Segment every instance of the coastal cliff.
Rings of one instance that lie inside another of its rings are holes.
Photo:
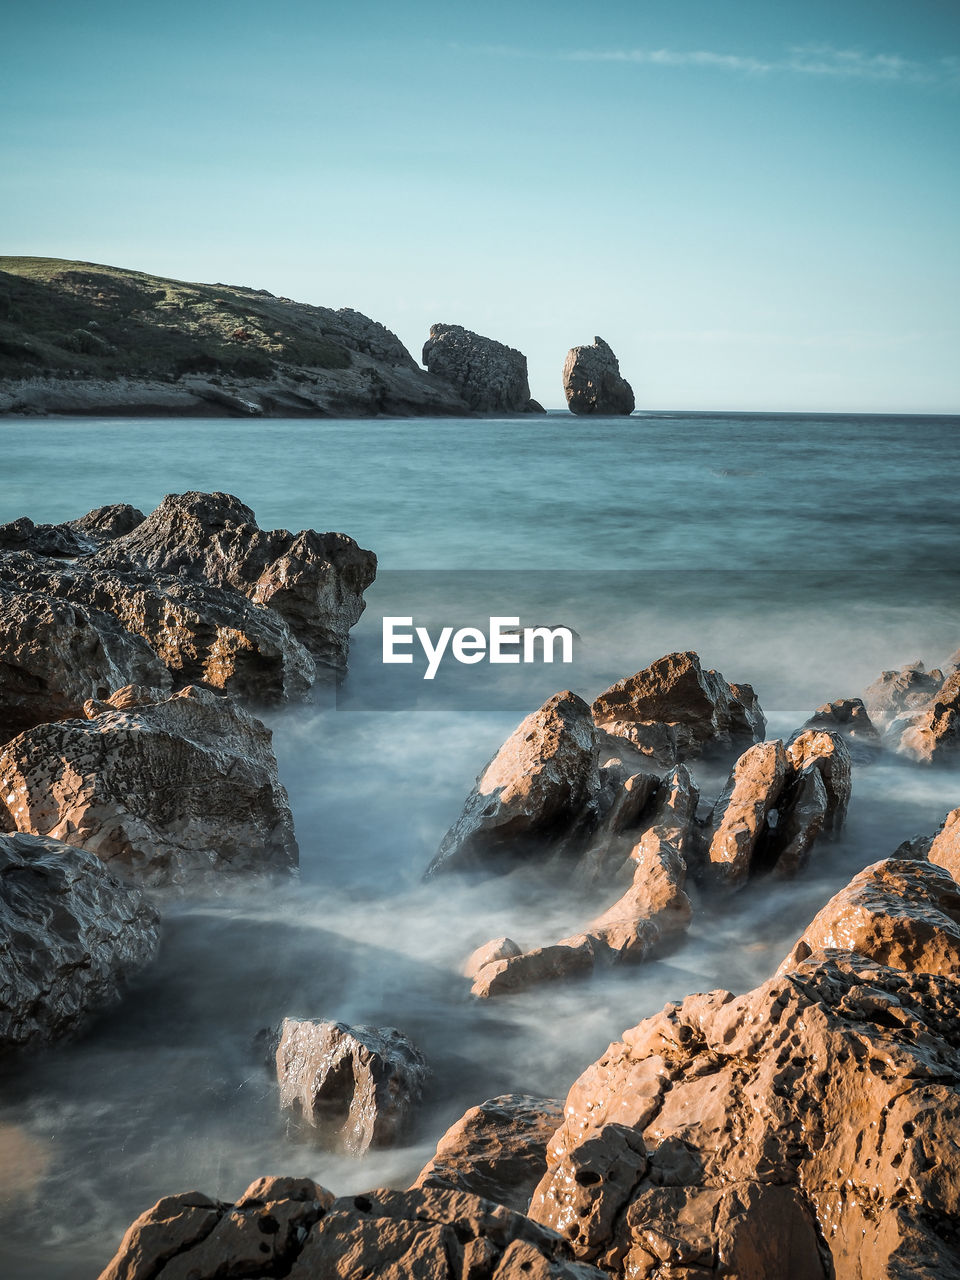
[[[303,417],[470,415],[470,408],[450,383],[421,369],[394,333],[357,311],[307,305],[251,288],[186,283],[113,267],[57,259],[0,257],[0,414],[78,414]]]

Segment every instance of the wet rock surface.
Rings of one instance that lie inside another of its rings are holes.
[[[948,814],[942,825],[929,844],[928,855],[931,862],[945,868],[956,880],[960,881],[960,807]]]
[[[953,1275],[958,1267],[956,1223],[960,1207],[960,1174],[953,1154],[960,1120],[959,987],[954,975],[896,970],[853,955],[820,953],[739,998],[723,991],[691,997],[634,1027],[579,1078],[567,1098],[564,1121],[548,1148],[548,1172],[533,1198],[530,1216],[566,1235],[579,1255],[616,1275],[651,1278],[671,1274],[736,1275],[748,1280],[784,1275],[848,1278]]]
[[[555,695],[520,724],[481,774],[456,823],[445,836],[427,874],[491,864],[533,856],[552,842],[569,839],[580,822],[590,822],[593,812],[585,812],[599,785],[598,763],[599,743],[588,705],[574,693],[567,691]]]
[[[119,701],[131,709],[118,711],[110,702],[89,702],[90,719],[40,725],[10,740],[0,751],[0,811],[11,829],[57,838],[93,853],[122,878],[150,885],[183,885],[207,873],[286,871],[297,864],[298,852],[286,793],[279,780],[269,732],[261,722],[230,700],[203,688],[189,687],[166,699],[158,690],[120,691]]]
[[[634,675],[618,682],[596,698],[591,709],[596,723],[611,734],[625,737],[665,767],[710,751],[716,753],[743,749],[764,737],[765,723],[755,692],[748,684],[730,685],[718,672],[704,669],[696,652],[670,653]]]
[[[403,1192],[379,1190],[339,1199],[308,1179],[264,1178],[253,1184],[234,1205],[217,1201],[196,1192],[166,1197],[133,1224],[100,1280],[222,1280],[226,1277],[357,1280],[363,1277],[397,1280],[603,1280],[601,1271],[575,1261],[565,1240],[507,1208],[463,1192],[430,1187]]]
[[[573,347],[568,353],[563,368],[562,381],[568,408],[576,415],[599,415],[626,416],[633,412],[636,400],[631,386],[620,374],[619,362],[608,344],[601,337],[595,337],[593,344]]]
[[[492,339],[481,336],[458,325],[433,324],[421,355],[429,374],[448,383],[473,412],[484,414],[541,414],[545,412],[542,406],[530,397],[526,357],[520,352]]]
[[[546,1145],[563,1119],[562,1101],[523,1094],[507,1094],[490,1099],[468,1110],[441,1138],[435,1154],[420,1173],[414,1185],[445,1187],[478,1195],[524,1214],[534,1191],[546,1171]]]
[[[119,1000],[126,980],[154,958],[158,943],[160,918],[139,892],[114,878],[93,855],[53,840],[22,834],[0,834],[0,1053],[75,1033],[90,1012]]]
[[[408,1128],[428,1076],[427,1064],[416,1046],[398,1029],[363,1026],[352,1027],[334,1021],[306,1021],[287,1018],[282,1022],[275,1059],[281,1107],[294,1113],[317,1131],[320,1141],[358,1156],[371,1147],[389,1146],[398,1141]]]
[[[46,633],[62,649],[72,645],[78,661],[72,684],[84,680],[92,688],[130,683],[162,684],[162,677],[145,669],[159,662],[177,683],[202,682],[262,704],[304,699],[314,682],[341,678],[346,668],[350,630],[364,609],[363,592],[375,576],[376,559],[343,534],[260,530],[250,509],[229,494],[170,494],[148,518],[128,508],[103,508],[63,528],[86,540],[75,558],[37,552],[43,542],[29,539],[17,550],[0,551],[0,591],[28,600],[31,614],[39,616],[38,596],[48,598]],[[26,636],[16,644],[7,639],[0,654],[9,685],[21,687],[20,705],[32,690],[36,714],[45,715],[43,696],[59,673],[44,666],[39,637]],[[97,647],[77,639],[75,622],[93,627],[114,669],[106,680]],[[68,604],[76,610],[73,622],[63,611]]]
[[[921,661],[911,663],[898,670],[886,670],[863,695],[872,719],[881,726],[885,745],[920,764],[942,766],[954,763],[960,751],[960,651],[956,651],[941,667],[928,670]]]
[[[824,729],[842,736],[853,760],[859,763],[872,763],[882,751],[882,738],[879,730],[873,723],[868,714],[863,700],[859,698],[847,699],[838,699],[820,706],[804,725],[802,729]]]

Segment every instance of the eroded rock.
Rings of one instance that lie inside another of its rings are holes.
[[[93,855],[53,840],[25,834],[0,834],[0,1052],[64,1036],[76,1030],[89,1012],[119,1000],[125,980],[155,957],[159,934],[159,916],[138,891],[117,881]]]
[[[872,763],[882,749],[882,740],[880,732],[870,719],[863,701],[858,698],[848,699],[838,699],[820,706],[804,725],[803,729],[824,729],[842,736],[853,760],[863,763]]]
[[[122,878],[150,885],[182,885],[205,873],[286,871],[297,864],[298,852],[286,793],[279,781],[269,730],[230,699],[190,686],[169,698],[123,711],[91,705],[92,719],[40,725],[11,740],[0,751],[0,804],[14,830],[52,837],[92,852]]]
[[[513,414],[544,413],[544,408],[530,397],[526,358],[522,353],[499,342],[476,334],[458,325],[433,324],[422,352],[423,362],[430,374],[443,379],[451,385],[473,411],[482,414]]]
[[[794,772],[800,774],[809,767],[815,768],[823,781],[827,799],[825,822],[828,831],[837,831],[844,823],[852,789],[851,758],[843,737],[839,733],[809,729],[794,739],[787,748],[787,756]]]
[[[960,752],[960,670],[956,670],[945,679],[935,694],[906,717],[892,721],[889,734],[898,739],[898,750],[919,763],[938,765],[952,763]]]
[[[599,945],[596,939],[584,932],[554,943],[530,949],[515,955],[488,962],[477,970],[471,990],[473,995],[482,999],[519,992],[542,983],[588,974],[593,970]]]
[[[573,347],[568,353],[564,364],[562,377],[565,396],[569,410],[578,415],[592,414],[616,416],[626,416],[633,412],[635,405],[634,393],[629,383],[621,376],[618,361],[609,345],[601,337],[595,337],[593,344]]]
[[[613,1273],[650,1280],[669,1274],[767,1280],[774,1275],[852,1280],[947,1276],[959,1270],[960,1169],[954,1156],[960,1131],[960,987],[955,976],[893,969],[856,956],[820,953],[739,998],[723,991],[691,997],[634,1027],[579,1078],[566,1099],[564,1122],[548,1145],[548,1171],[532,1199],[530,1217],[565,1234],[580,1257]]]
[[[287,1018],[282,1023],[275,1060],[282,1107],[297,1114],[317,1130],[322,1140],[358,1156],[370,1147],[390,1146],[402,1136],[421,1097],[428,1071],[424,1058],[410,1040],[396,1028],[352,1027],[334,1021],[304,1021]]]
[[[782,740],[757,743],[740,757],[723,792],[714,807],[710,820],[712,832],[707,853],[708,875],[713,882],[731,887],[741,884],[749,876],[758,846],[768,833],[770,816],[779,803],[787,777],[788,761]]]
[[[777,972],[782,973],[794,968],[814,952],[828,950],[853,952],[884,965],[919,973],[933,973],[960,976],[960,889],[949,872],[926,861],[893,858],[875,863],[863,871],[829,901],[809,925]]]
[[[12,591],[0,585],[0,743],[37,724],[79,716],[86,700],[104,695],[120,684],[135,681],[170,689],[171,677],[152,649],[141,639],[125,630],[113,616],[102,611],[29,592]]]
[[[509,1094],[496,1097],[468,1110],[441,1138],[435,1154],[417,1177],[414,1187],[437,1186],[466,1191],[504,1205],[520,1213],[525,1213],[534,1190],[546,1171],[546,1144],[563,1119],[562,1101],[523,1094]]]
[[[960,807],[948,814],[940,828],[929,844],[928,857],[931,862],[944,868],[952,875],[954,879],[960,881]]]
[[[660,763],[668,767],[684,759],[697,757],[707,751],[721,752],[744,748],[762,739],[766,725],[755,693],[749,684],[731,685],[716,671],[704,670],[697,654],[689,651],[669,654],[634,675],[614,684],[594,701],[592,709],[596,723],[610,733],[625,737]]]
[[[588,824],[597,817],[589,805],[599,788],[597,733],[586,702],[568,690],[553,696],[541,708],[527,717],[506,741],[478,779],[457,822],[446,834],[427,873],[482,866],[503,867],[540,853],[554,844],[572,839],[578,824]]]

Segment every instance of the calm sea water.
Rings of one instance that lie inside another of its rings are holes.
[[[719,985],[742,990],[769,975],[814,911],[854,872],[960,804],[958,771],[923,771],[892,760],[858,770],[844,839],[821,849],[803,879],[786,886],[754,885],[726,909],[700,909],[687,945],[665,962],[478,1007],[467,1001],[457,967],[473,945],[505,931],[529,946],[574,931],[587,915],[553,886],[509,880],[421,882],[420,875],[481,767],[518,720],[564,683],[588,696],[673,648],[697,648],[709,665],[757,687],[773,734],[788,734],[825,698],[859,694],[881,669],[923,656],[933,666],[960,645],[958,476],[960,419],[660,414],[590,422],[555,413],[538,421],[298,421],[0,420],[0,521],[28,513],[36,522],[66,519],[108,502],[129,501],[148,511],[168,491],[228,489],[254,508],[261,525],[344,530],[378,553],[382,570],[359,628],[348,690],[340,708],[300,707],[269,716],[302,847],[302,877],[269,895],[228,894],[167,907],[162,955],[121,1006],[96,1020],[81,1040],[5,1067],[0,1078],[0,1274],[56,1280],[96,1275],[132,1218],[166,1192],[197,1188],[229,1198],[262,1173],[305,1172],[339,1192],[411,1180],[449,1122],[478,1100],[508,1090],[561,1094],[618,1033],[671,999]],[[419,1043],[434,1067],[434,1085],[409,1145],[355,1162],[320,1151],[286,1132],[269,1075],[251,1046],[256,1032],[288,1014],[400,1025]],[[399,711],[364,695],[376,686],[378,621],[413,592],[425,611],[443,611],[453,583],[479,583],[478,570],[501,572],[507,613],[527,602],[581,632],[584,653],[573,674],[535,670],[487,701],[428,698]],[[703,774],[706,794],[721,780]]]

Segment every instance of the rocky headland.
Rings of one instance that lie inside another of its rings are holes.
[[[542,414],[546,410],[530,396],[526,357],[519,351],[496,341],[471,332],[458,325],[433,324],[422,354],[423,362],[429,372],[452,384],[473,411],[484,414]]]

